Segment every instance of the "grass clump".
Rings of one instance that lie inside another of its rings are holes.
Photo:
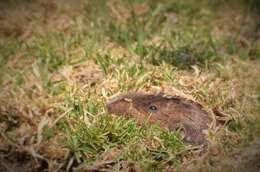
[[[167,161],[172,161],[172,163],[179,163],[178,155],[185,147],[177,134],[168,133],[157,126],[150,126],[147,124],[143,124],[142,126],[138,126],[136,122],[132,120],[119,117],[114,117],[106,115],[104,116],[100,116],[88,124],[81,121],[75,123],[73,128],[69,127],[68,136],[66,144],[76,155],[86,163],[88,164],[102,159],[102,153],[111,151],[114,148],[121,148],[115,160],[117,161],[128,160],[132,160],[141,162],[141,166],[147,166],[146,168],[153,166],[153,168],[160,166],[160,162]]]

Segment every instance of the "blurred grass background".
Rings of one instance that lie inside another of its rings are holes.
[[[129,162],[133,163],[143,171],[171,171],[175,170],[214,171],[232,170],[251,171],[259,168],[260,146],[259,137],[260,129],[259,120],[260,82],[259,78],[260,68],[260,39],[259,0],[243,1],[202,0],[198,2],[194,0],[179,1],[171,0],[135,0],[131,1],[105,0],[72,1],[66,0],[55,1],[9,0],[0,2],[0,110],[1,150],[3,159],[0,169],[26,171],[33,166],[33,170],[66,171],[81,171],[94,164],[112,161],[118,164],[126,162],[124,169],[130,168]],[[215,118],[221,118],[224,122],[224,126],[217,126],[214,122],[208,134],[209,146],[203,156],[193,147],[184,144],[180,141],[178,133],[171,133],[156,125],[144,124],[140,127],[134,120],[105,113],[105,103],[111,97],[131,90],[154,93],[161,92],[189,97],[203,104],[208,112]],[[217,109],[221,113],[221,117],[215,116],[211,109]],[[110,171],[117,170],[115,164]],[[10,168],[3,164],[12,164]],[[22,162],[18,157],[25,157]]]

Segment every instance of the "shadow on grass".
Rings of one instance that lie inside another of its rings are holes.
[[[163,62],[168,64],[173,65],[181,69],[190,69],[192,65],[203,65],[209,61],[213,61],[217,59],[217,56],[213,51],[205,50],[200,51],[188,45],[184,46],[177,49],[167,48],[155,47],[151,47],[152,50],[150,54],[146,60],[150,63],[154,65],[159,65],[163,63]]]

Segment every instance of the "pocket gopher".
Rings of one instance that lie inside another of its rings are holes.
[[[107,108],[109,113],[127,115],[137,119],[138,122],[142,122],[143,120],[148,119],[152,123],[159,122],[160,125],[167,128],[171,131],[179,130],[182,136],[184,141],[196,145],[207,144],[203,131],[208,129],[208,125],[211,121],[211,120],[208,114],[199,103],[193,101],[182,97],[176,96],[169,96],[162,93],[154,95],[152,94],[146,94],[133,92],[123,95],[119,96],[111,100],[107,104]]]

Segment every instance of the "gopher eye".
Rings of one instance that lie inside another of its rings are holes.
[[[150,107],[149,105],[149,112],[153,113],[157,112],[158,109],[157,108],[155,105],[151,105]]]

